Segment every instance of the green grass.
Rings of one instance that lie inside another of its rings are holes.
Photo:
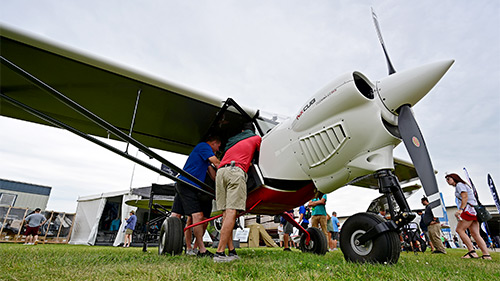
[[[341,251],[330,252],[323,256],[302,253],[297,250],[285,252],[278,248],[239,249],[238,253],[241,259],[230,263],[214,263],[211,259],[186,256],[157,256],[157,248],[150,248],[145,254],[141,248],[118,248],[112,247],[61,245],[48,245],[26,246],[19,244],[0,244],[0,280],[171,280],[336,280],[485,280],[500,280],[500,252],[492,252],[493,261],[485,260],[465,260],[460,258],[467,251],[456,249],[449,249],[447,255],[434,255],[429,252],[417,254],[402,252],[398,264],[392,265],[354,264],[345,262]]]

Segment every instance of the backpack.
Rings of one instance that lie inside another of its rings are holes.
[[[304,208],[306,209],[304,216],[305,219],[308,220],[311,218],[311,211],[309,207]]]

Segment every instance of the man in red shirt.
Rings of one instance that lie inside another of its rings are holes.
[[[229,139],[225,149],[225,154],[219,166],[216,177],[216,197],[217,209],[223,211],[223,224],[220,233],[220,238],[217,251],[213,258],[215,262],[227,262],[239,258],[235,251],[232,239],[232,233],[238,209],[243,212],[246,208],[247,189],[246,187],[247,173],[255,152],[260,149],[261,140],[260,136],[255,135],[255,129],[252,123],[244,123],[242,132]],[[224,252],[227,245],[229,252],[227,257]]]

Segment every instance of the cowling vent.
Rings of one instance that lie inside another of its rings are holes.
[[[314,167],[321,164],[327,160],[340,149],[340,147],[347,141],[347,136],[341,124],[337,124],[330,127],[324,129],[320,131],[309,135],[300,139],[299,141],[303,154],[307,160],[310,168]]]

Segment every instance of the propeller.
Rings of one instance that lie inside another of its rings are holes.
[[[442,204],[436,179],[433,166],[422,134],[414,117],[413,113],[409,104],[403,104],[398,109],[399,114],[398,119],[398,127],[401,137],[406,148],[414,165],[432,209],[435,216],[442,217],[443,215]],[[419,84],[418,81],[422,82],[429,81],[429,87],[425,87],[421,92],[424,96],[440,78],[453,62],[445,62],[435,66],[429,67],[429,71],[423,71],[412,77],[420,77],[420,79],[410,79],[421,88],[423,84]],[[387,63],[389,75],[392,75],[396,73],[390,59],[383,40],[377,17],[372,7],[372,16],[379,40],[383,50]],[[423,77],[426,72],[431,77],[435,77],[435,79],[428,79]],[[402,94],[399,98],[404,99],[408,99],[407,95]],[[417,101],[423,96],[418,95]],[[410,84],[410,81],[406,81],[406,83]],[[437,74],[436,69],[441,75]]]

